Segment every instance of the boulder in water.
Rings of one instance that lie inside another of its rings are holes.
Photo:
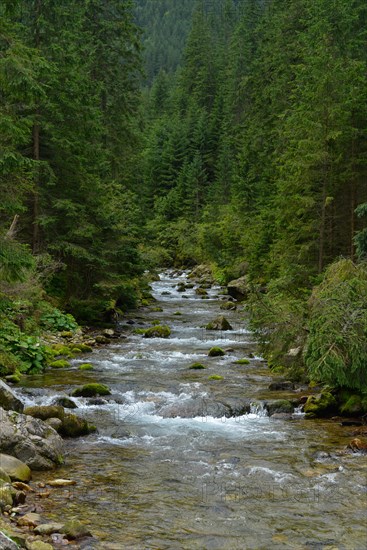
[[[237,279],[230,281],[227,286],[228,294],[237,300],[240,301],[247,299],[250,290],[249,287],[248,277],[245,275]]]
[[[110,395],[111,393],[110,389],[106,385],[97,383],[90,383],[86,384],[80,388],[76,388],[76,389],[72,391],[71,395],[75,397],[93,397],[105,395]]]
[[[224,331],[233,330],[232,327],[228,321],[224,316],[221,315],[209,323],[204,327],[208,330],[217,330]]]
[[[19,412],[23,412],[24,406],[23,404],[10,387],[1,380],[0,381],[0,407],[7,411],[12,410]]]
[[[294,408],[292,404],[289,400],[270,400],[264,403],[265,407],[268,412],[269,416],[280,413],[289,413],[287,414],[293,413]]]
[[[219,347],[213,347],[209,350],[208,355],[210,357],[217,357],[224,356],[225,354],[225,352]]]
[[[144,331],[144,338],[167,338],[170,336],[171,332],[170,328],[166,325],[156,325]]]

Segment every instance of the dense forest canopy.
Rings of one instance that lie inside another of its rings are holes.
[[[300,361],[314,377],[343,385],[366,386],[367,307],[358,296],[365,282],[367,245],[367,70],[367,4],[362,0],[69,0],[11,0],[0,5],[0,141],[0,220],[1,296],[4,302],[13,298],[22,280],[37,280],[57,304],[83,319],[92,319],[96,311],[132,305],[137,292],[136,278],[153,265],[209,263],[221,283],[242,275],[246,277],[252,319],[271,364],[280,365],[290,347],[304,349]],[[320,336],[320,320],[331,299],[334,306],[328,311],[338,336],[329,331]],[[350,321],[344,326],[347,294]],[[338,347],[328,340],[342,338]]]

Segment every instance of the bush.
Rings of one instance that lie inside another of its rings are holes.
[[[351,260],[342,259],[330,265],[327,270],[323,282],[314,289],[310,301],[310,313],[309,334],[306,347],[305,360],[311,376],[314,380],[324,382],[335,387],[343,387],[353,389],[362,389],[367,387],[367,270],[366,264],[355,265]]]
[[[74,318],[71,314],[65,314],[56,308],[54,308],[49,312],[43,314],[40,320],[41,326],[47,330],[54,332],[63,331],[74,331],[78,328],[78,324],[76,322]]]

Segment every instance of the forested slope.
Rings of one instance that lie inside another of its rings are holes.
[[[222,283],[243,274],[247,286],[252,320],[271,365],[283,366],[290,348],[299,350],[295,364],[314,378],[358,388],[365,386],[367,310],[362,297],[366,291],[367,146],[366,2],[359,0],[114,0],[102,1],[8,0],[0,5],[0,146],[0,210],[1,308],[18,315],[34,316],[45,291],[54,303],[89,323],[109,311],[134,305],[140,274],[153,265],[209,263]]]
[[[351,290],[347,309],[343,292],[365,275],[363,264],[357,267],[352,263],[365,254],[365,203],[367,199],[366,80],[366,4],[360,0],[298,0],[276,1],[247,0],[242,2],[223,1],[220,8],[209,13],[198,5],[185,49],[182,67],[174,82],[163,74],[159,74],[152,86],[146,111],[147,119],[143,164],[145,179],[146,211],[151,231],[165,250],[171,250],[177,263],[211,262],[224,281],[246,272],[254,323],[272,362],[282,364],[289,347],[304,349],[303,358],[317,376],[321,375],[334,382],[354,384],[344,370],[355,369],[356,386],[366,384],[366,374],[359,378],[357,363],[366,359],[366,347],[357,336],[366,333],[366,308]],[[331,323],[321,339],[317,328],[321,312],[329,303],[329,298],[335,302],[328,312]],[[340,256],[346,259],[328,270],[322,287],[311,289],[322,281],[325,268]],[[352,359],[350,346],[353,338],[358,342],[359,360]],[[340,340],[340,346],[334,346],[335,338]]]

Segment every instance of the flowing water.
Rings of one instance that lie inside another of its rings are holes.
[[[131,332],[128,337],[75,361],[71,370],[31,377],[23,391],[29,403],[50,403],[55,396],[68,394],[75,386],[93,379],[109,385],[113,393],[108,401],[92,405],[88,399],[77,399],[78,413],[97,425],[98,433],[87,437],[66,441],[66,463],[58,472],[36,474],[39,481],[62,476],[78,480],[76,487],[54,490],[51,500],[42,502],[49,517],[57,519],[76,516],[89,524],[98,541],[89,544],[87,548],[124,549],[329,549],[365,550],[367,546],[366,508],[367,500],[366,482],[367,468],[365,456],[340,452],[351,438],[352,431],[333,422],[306,420],[297,410],[290,420],[269,418],[262,407],[263,399],[287,396],[267,390],[271,379],[265,363],[256,354],[256,346],[240,312],[225,312],[235,330],[227,332],[207,331],[201,327],[220,314],[219,288],[210,289],[208,300],[196,296],[193,289],[178,294],[177,283],[186,281],[186,275],[166,272],[151,287],[162,312],[145,311],[132,327],[149,326],[153,320],[168,324],[173,329],[169,339],[148,339]],[[208,349],[218,345],[227,351],[224,357],[208,358]],[[94,371],[78,371],[78,363],[88,361],[95,365]],[[208,368],[194,371],[187,368],[194,362],[202,363]],[[239,358],[250,358],[249,365],[234,364]],[[214,374],[223,376],[222,380],[209,379]]]

